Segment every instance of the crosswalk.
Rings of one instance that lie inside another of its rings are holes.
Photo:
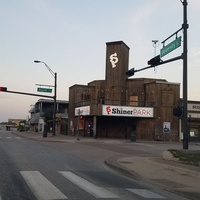
[[[33,193],[36,197],[36,198],[40,200],[56,199],[67,199],[67,197],[61,192],[38,171],[22,171],[20,172],[23,177]]]
[[[150,199],[164,199],[166,198],[162,196],[151,191],[144,189],[137,189],[127,188],[127,190],[142,197]]]
[[[94,196],[94,197],[99,198],[121,198],[117,195],[116,195],[109,191],[104,188],[100,187],[97,186],[80,177],[76,175],[71,172],[64,172],[62,171],[58,173],[60,173],[66,178],[84,190],[88,192]]]
[[[20,171],[20,174],[26,183],[37,200],[59,200],[70,199],[70,191],[69,193],[62,191],[64,190],[61,191],[50,181],[43,174],[38,171]],[[96,199],[125,199],[119,194],[121,193],[116,194],[109,188],[104,187],[100,187],[93,183],[70,171],[56,171],[57,174],[60,175],[69,181],[77,187],[83,190],[90,195],[91,195]],[[156,193],[156,192],[145,189],[127,188],[121,188],[125,191],[135,196],[138,196],[139,199],[166,199],[166,197]],[[0,200],[5,200],[1,197],[1,193],[0,196]],[[66,184],[66,189],[67,187],[67,182]]]

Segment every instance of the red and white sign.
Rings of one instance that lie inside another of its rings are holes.
[[[134,107],[120,106],[102,105],[102,115],[110,116],[114,116],[131,117],[147,117],[152,118],[154,113],[152,112],[154,111],[152,107]]]

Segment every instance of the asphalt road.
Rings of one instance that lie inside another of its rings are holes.
[[[0,131],[0,200],[48,200],[52,199],[57,200],[63,199],[82,200],[107,199],[114,199],[133,200],[138,199],[142,200],[147,199],[159,199],[182,200],[186,199],[175,194],[165,191],[158,187],[152,186],[140,181],[125,176],[107,167],[104,163],[106,157],[122,153],[123,155],[123,147],[117,149],[117,143],[112,149],[107,145],[102,146],[102,144],[96,145],[76,143],[43,142],[30,140],[23,138],[17,136],[8,131]],[[130,151],[126,149],[125,151]]]

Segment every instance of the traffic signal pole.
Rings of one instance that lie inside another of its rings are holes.
[[[54,98],[54,96],[41,95],[37,94],[23,92],[13,91],[8,90],[4,91],[0,91],[0,92],[4,92],[18,94],[24,95],[35,96],[47,98]]]
[[[183,121],[183,149],[188,149],[188,140],[189,136],[188,129],[188,117],[187,100],[187,64],[187,31],[188,27],[187,20],[187,4],[188,6],[187,0],[183,0],[182,2],[183,6],[183,26],[182,24],[183,32]]]
[[[137,72],[142,71],[147,69],[152,68],[156,66],[165,64],[171,62],[181,59],[183,59],[183,58],[182,54],[181,56],[178,56],[164,61],[160,61],[159,63],[151,65],[148,66],[140,69],[136,69],[136,70],[133,68],[126,72],[126,74],[128,77],[132,76]]]
[[[188,102],[187,89],[187,67],[188,69],[187,62],[187,56],[188,52],[187,43],[187,30],[189,27],[188,23],[187,22],[187,4],[188,6],[187,0],[180,0],[183,5],[183,23],[181,28],[166,39],[162,42],[163,44],[169,39],[173,36],[176,35],[176,39],[177,37],[177,33],[182,30],[183,30],[183,51],[182,55],[165,61],[163,61],[159,58],[162,57],[159,55],[155,57],[148,61],[149,66],[136,70],[133,68],[126,72],[126,74],[128,77],[132,76],[137,72],[141,71],[160,65],[181,59],[183,59],[183,106],[182,105],[183,111],[182,123],[183,137],[183,149],[188,149],[189,132],[188,111],[187,107]],[[174,42],[178,41],[177,40],[173,41],[173,46],[174,46]],[[179,44],[176,48],[179,47],[181,45]]]

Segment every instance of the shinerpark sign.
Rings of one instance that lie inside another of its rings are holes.
[[[154,115],[154,111],[153,107],[138,107],[120,106],[106,105],[102,105],[102,115],[110,116],[127,117],[139,117],[152,118]]]
[[[160,51],[160,57],[162,57],[166,55],[171,52],[177,48],[181,46],[181,36],[177,38],[173,41],[167,45],[163,47]]]

